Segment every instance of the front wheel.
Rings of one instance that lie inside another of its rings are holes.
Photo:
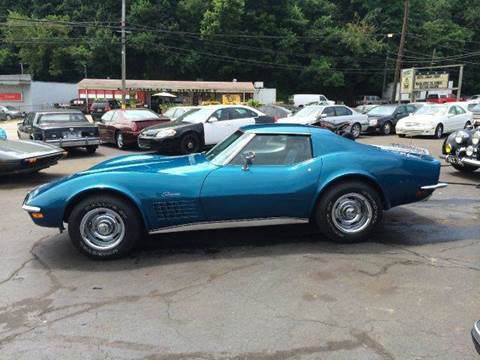
[[[199,151],[200,147],[200,141],[197,135],[193,133],[190,133],[183,136],[180,141],[180,151],[182,154],[186,154],[195,153]]]
[[[443,134],[443,126],[442,124],[438,124],[435,130],[434,137],[438,139],[442,138]]]
[[[356,123],[352,125],[351,129],[351,133],[355,139],[359,137],[361,132],[361,125],[358,123]]]
[[[121,132],[117,132],[115,138],[116,146],[120,149],[125,149],[125,145],[123,135]]]
[[[87,145],[86,150],[88,154],[92,154],[95,153],[98,147],[99,146],[88,146]]]
[[[6,115],[6,120],[8,121],[12,120],[12,117],[10,115]]]
[[[359,181],[349,181],[334,185],[322,196],[317,205],[315,220],[322,233],[328,238],[332,240],[345,243],[356,242],[365,238],[376,226],[381,220],[383,213],[383,208],[381,198],[377,191],[367,184]]]
[[[68,231],[72,242],[79,251],[87,256],[97,259],[106,259],[122,257],[130,252],[130,251],[139,240],[144,228],[140,216],[134,207],[127,202],[114,196],[106,195],[101,196],[89,197],[79,202],[73,209],[68,220]]]
[[[390,121],[386,121],[383,125],[381,130],[383,135],[391,135],[393,127],[391,122]]]

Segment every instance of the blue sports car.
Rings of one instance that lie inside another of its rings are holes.
[[[105,161],[87,170],[36,188],[26,196],[23,206],[37,225],[62,229],[66,222],[72,243],[83,253],[94,258],[109,258],[122,256],[129,252],[145,232],[156,233],[207,228],[309,222],[316,224],[328,238],[344,242],[358,241],[365,238],[381,220],[383,211],[392,207],[425,199],[436,189],[447,185],[439,183],[440,163],[422,149],[396,146],[382,147],[360,144],[317,127],[289,124],[267,124],[244,127],[207,152],[174,157],[147,154],[124,156]]]

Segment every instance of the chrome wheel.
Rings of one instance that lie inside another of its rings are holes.
[[[373,212],[371,204],[366,197],[358,193],[348,193],[338,198],[333,205],[331,214],[333,223],[339,231],[350,234],[360,232],[369,226],[373,217]]]
[[[83,240],[89,247],[98,250],[108,250],[116,247],[121,243],[125,236],[125,224],[121,216],[114,210],[107,208],[95,208],[86,213],[81,220],[80,225],[80,233]]]
[[[361,125],[357,123],[353,125],[351,129],[351,132],[354,137],[357,138],[360,136],[361,130]]]
[[[117,136],[117,147],[120,149],[122,149],[124,146],[123,134],[122,133],[118,133]]]
[[[390,135],[392,131],[392,127],[390,122],[386,122],[383,127],[383,131],[384,135]]]

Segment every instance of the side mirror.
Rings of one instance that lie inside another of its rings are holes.
[[[208,121],[209,123],[213,123],[218,122],[218,118],[217,118],[213,116],[209,118]]]
[[[255,157],[255,152],[251,151],[247,152],[246,152],[243,154],[244,162],[242,169],[244,171],[248,171],[250,166],[252,165],[253,160]]]

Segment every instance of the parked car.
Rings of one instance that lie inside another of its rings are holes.
[[[480,127],[476,128],[459,130],[451,134],[446,138],[442,147],[442,154],[446,161],[459,171],[469,173],[474,171],[480,168]]]
[[[376,104],[373,104],[369,105],[360,105],[354,108],[354,110],[360,113],[365,114],[372,109],[377,106],[379,106]]]
[[[334,105],[335,103],[334,101],[328,100],[326,96],[321,94],[294,94],[293,97],[294,106],[299,107],[303,107],[309,104],[323,104]]]
[[[156,124],[170,121],[170,119],[160,115],[148,109],[119,109],[106,112],[97,124],[100,138],[102,143],[111,143],[116,145],[119,149],[123,149],[129,146],[137,145],[137,139],[140,132],[145,128]]]
[[[307,125],[311,125],[321,120],[329,122],[333,124],[339,124],[347,121],[351,123],[350,131],[357,139],[361,132],[366,131],[369,125],[367,116],[354,111],[345,105],[311,105],[306,107],[305,107],[294,115],[293,116],[277,120],[278,123],[302,124]]]
[[[476,351],[480,354],[480,320],[477,320],[474,324],[474,325],[471,331],[472,339],[473,340]]]
[[[4,105],[6,106],[0,106],[0,120],[10,120],[14,119],[23,118],[25,114],[25,113],[14,107],[9,105]]]
[[[474,95],[468,98],[470,99],[467,100],[480,100],[480,94],[475,94],[477,95]]]
[[[169,108],[165,113],[161,114],[167,118],[171,120],[175,120],[187,112],[193,109],[198,108],[197,106],[177,106]]]
[[[380,105],[375,107],[366,113],[368,117],[369,125],[366,132],[373,133],[378,132],[384,135],[390,135],[395,131],[395,127],[398,121],[403,118],[410,115],[410,114],[415,113],[418,109],[416,106],[408,104],[397,105],[396,103],[392,105]]]
[[[221,141],[243,126],[259,123],[268,122],[273,123],[273,118],[266,116],[261,112],[251,107],[239,105],[214,105],[203,107],[196,111],[188,112],[172,122],[157,125],[144,129],[140,134],[138,140],[139,148],[147,150],[153,149],[159,151],[164,151],[171,150],[185,154],[198,152],[206,146],[214,145]]]
[[[91,105],[89,110],[93,120],[97,121],[107,112],[114,109],[118,109],[121,107],[119,102],[117,100],[109,99],[96,99]]]
[[[431,94],[427,96],[426,102],[433,103],[442,104],[452,102],[465,101],[465,98],[463,98],[457,99],[457,96],[453,94],[444,95],[442,94]]]
[[[36,225],[62,228],[66,222],[71,241],[86,256],[103,259],[126,255],[147,231],[149,234],[216,227],[260,225],[292,223],[314,223],[330,239],[345,243],[364,240],[382,219],[383,211],[393,207],[426,199],[437,189],[447,186],[439,182],[440,162],[421,149],[406,147],[381,147],[357,143],[326,130],[310,126],[294,125],[265,124],[245,127],[235,132],[208,152],[185,156],[167,157],[151,154],[133,155],[107,160],[87,170],[51,184],[37,188],[27,194],[23,206]]]
[[[450,103],[441,105],[428,104],[419,109],[413,114],[398,121],[396,127],[396,132],[400,137],[409,136],[433,136],[436,138],[440,138],[445,134],[451,133],[457,130],[471,126],[472,122],[472,113],[467,111],[460,105]]]
[[[383,104],[389,101],[385,100],[384,101],[381,97],[374,95],[363,95],[358,98],[357,97],[356,104],[359,105],[376,105]]]
[[[79,110],[85,114],[88,114],[89,112],[89,103],[87,99],[85,98],[76,98],[71,100],[70,100],[68,108],[74,110]],[[62,108],[64,107],[59,107]]]
[[[470,109],[469,109],[472,114],[472,119],[473,117],[472,123],[473,127],[480,127],[480,104],[477,104]]]
[[[274,121],[279,120],[277,119],[288,117],[292,115],[292,111],[282,106],[271,104],[269,105],[263,105],[259,107],[259,110],[265,114],[270,116],[273,117]]]
[[[32,140],[38,140],[67,149],[82,147],[86,148],[88,153],[94,153],[98,147],[100,141],[97,127],[89,122],[81,111],[77,110],[50,110],[46,111],[29,112],[23,121],[18,123],[17,132],[19,139]]]
[[[0,128],[0,176],[7,175],[33,173],[54,165],[64,156],[64,150],[55,146],[38,141],[8,140],[4,130]]]

